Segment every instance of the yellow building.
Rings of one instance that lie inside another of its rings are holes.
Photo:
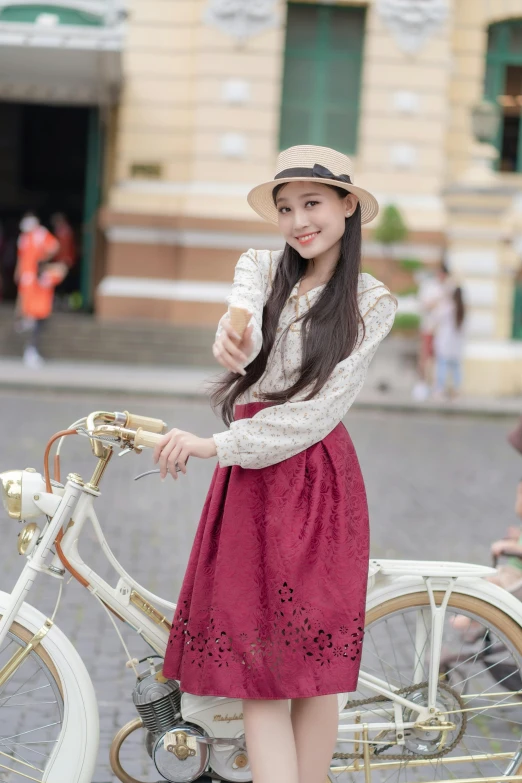
[[[77,120],[88,163],[73,200],[86,228],[81,287],[101,319],[150,318],[180,323],[213,324],[221,314],[238,253],[249,247],[281,247],[276,230],[260,221],[245,202],[249,187],[271,177],[278,149],[300,142],[335,146],[354,157],[357,182],[374,192],[381,203],[398,205],[410,230],[409,244],[395,253],[433,263],[440,259],[445,246],[453,273],[464,284],[469,310],[469,339],[466,375],[468,390],[492,393],[522,392],[522,309],[515,294],[519,255],[522,251],[522,126],[522,0],[370,0],[289,2],[264,0],[60,0],[48,3],[0,0],[0,101],[14,128],[19,112],[51,105],[57,111],[83,111]],[[471,108],[484,97],[499,103],[501,115],[494,173],[480,167],[486,151],[475,146],[471,125]],[[371,225],[365,233],[365,264],[386,278],[381,248],[373,241]],[[0,212],[18,209],[28,191],[13,184],[8,198],[0,197]],[[12,164],[3,160],[0,144],[0,172]]]

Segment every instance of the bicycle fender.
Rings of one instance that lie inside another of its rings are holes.
[[[84,663],[71,642],[57,626],[54,625],[40,643],[52,659],[58,673],[63,694],[64,706],[63,726],[54,751],[41,778],[44,783],[91,783],[97,758],[99,738],[99,716],[96,696],[92,682]],[[23,603],[15,621],[35,634],[45,624],[46,616],[29,604]],[[0,614],[8,602],[10,595],[0,590]]]
[[[474,597],[494,606],[502,611],[518,625],[522,627],[522,603],[508,591],[482,578],[458,577],[451,592]],[[402,576],[387,576],[376,580],[368,593],[366,609],[369,611],[382,603],[405,594],[424,592],[426,588],[424,580],[417,576],[410,577]],[[431,579],[433,590],[445,590],[448,585],[448,579]]]

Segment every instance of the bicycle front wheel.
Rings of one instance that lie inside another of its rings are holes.
[[[339,740],[329,779],[336,783],[361,782],[370,775],[373,783],[408,783],[415,781],[496,781],[522,772],[522,628],[499,609],[477,598],[452,593],[444,619],[436,709],[428,721],[419,722],[417,709],[405,706],[400,708],[385,696],[378,696],[367,684],[350,696],[339,727]],[[419,592],[391,599],[368,612],[363,649],[361,672],[375,678],[416,706],[425,707],[428,703],[428,682],[430,667],[431,611],[427,592]],[[436,593],[437,605],[441,603],[444,594]]]
[[[43,646],[39,645],[27,657],[13,675],[0,689],[0,783],[21,783],[25,781],[41,781],[45,767],[54,749],[62,728],[64,704],[61,682],[56,667]],[[34,634],[18,622],[14,622],[0,650],[0,671],[17,651],[26,647]]]

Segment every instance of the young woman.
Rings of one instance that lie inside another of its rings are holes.
[[[451,293],[445,296],[435,310],[435,325],[434,348],[436,363],[436,385],[435,392],[437,397],[443,397],[449,393],[455,398],[460,390],[462,373],[461,367],[464,342],[464,333],[465,307],[461,287],[456,287]],[[448,383],[451,375],[451,390],[448,389]]]
[[[275,179],[251,190],[248,201],[260,216],[277,224],[286,243],[283,251],[250,250],[239,257],[229,304],[247,309],[252,319],[242,338],[234,333],[227,314],[221,319],[213,351],[217,360],[229,370],[213,396],[229,429],[205,439],[173,429],[154,451],[163,476],[186,472],[187,457],[219,458],[194,543],[176,611],[164,665],[165,676],[180,680],[182,689],[193,694],[242,698],[249,759],[255,783],[324,783],[336,741],[338,718],[337,694],[355,690],[361,657],[368,564],[368,512],[363,480],[352,441],[341,422],[361,388],[372,356],[392,325],[397,304],[386,287],[368,274],[361,274],[361,224],[372,219],[379,209],[373,195],[351,183],[351,160],[334,149],[301,145],[280,153]]]

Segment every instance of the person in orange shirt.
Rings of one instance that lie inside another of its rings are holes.
[[[39,367],[43,362],[39,349],[42,328],[52,312],[54,289],[64,278],[67,271],[66,265],[62,263],[47,263],[55,256],[59,249],[59,242],[46,228],[41,225],[38,217],[33,212],[27,212],[21,220],[20,227],[21,232],[18,242],[18,255],[15,273],[15,280],[18,286],[18,311],[26,323],[28,336],[24,353],[24,363],[31,367]]]

